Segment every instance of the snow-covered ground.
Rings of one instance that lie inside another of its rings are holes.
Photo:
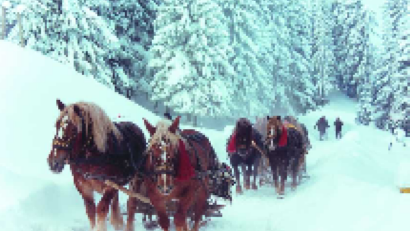
[[[330,104],[319,111],[312,112],[301,118],[309,130],[313,147],[308,156],[307,166],[311,179],[303,183],[296,192],[292,192],[283,200],[276,199],[273,188],[266,186],[256,191],[246,191],[244,195],[234,197],[233,204],[223,209],[223,218],[215,218],[202,230],[215,231],[223,230],[298,231],[382,231],[405,230],[409,229],[408,212],[410,205],[410,194],[399,194],[397,176],[398,170],[410,162],[410,143],[407,139],[407,148],[396,145],[388,152],[389,133],[369,127],[356,125],[354,121],[356,104],[350,100],[336,94],[331,100]],[[155,124],[159,118],[139,106],[120,96],[93,80],[79,75],[75,71],[53,61],[34,51],[22,49],[10,43],[0,42],[0,229],[6,231],[75,231],[90,230],[82,200],[74,187],[69,170],[66,168],[62,174],[57,175],[50,172],[46,163],[55,131],[54,124],[58,111],[55,101],[57,97],[67,104],[80,100],[91,101],[103,107],[113,119],[119,114],[143,127],[142,117]],[[329,132],[329,140],[318,141],[318,133],[313,127],[317,119],[325,114],[331,124],[338,115],[345,124],[342,140],[335,140],[333,126]],[[199,129],[210,138],[221,160],[226,161],[225,142],[233,127],[226,127],[223,132],[206,129]],[[138,216],[136,230],[144,230]],[[410,181],[410,176],[402,176],[402,181]],[[127,198],[121,193],[120,201],[125,202]]]

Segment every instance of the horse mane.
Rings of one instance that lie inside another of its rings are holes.
[[[250,121],[248,119],[244,118],[241,118],[237,121],[235,129],[236,135],[237,137],[241,137],[245,136],[250,137],[252,134],[252,125]]]
[[[74,106],[76,105],[80,108],[81,114],[84,119],[85,127],[85,132],[88,137],[89,127],[91,126],[92,130],[91,132],[95,143],[98,150],[103,153],[107,150],[107,139],[112,132],[119,142],[122,140],[122,136],[120,132],[102,108],[97,105],[93,103],[87,102],[77,102],[77,103],[66,106],[58,118],[57,121],[61,120],[65,115],[68,115],[69,119],[77,128],[79,133],[82,132],[82,126],[80,117],[74,112]]]
[[[178,130],[174,133],[170,132],[169,129],[171,125],[170,121],[163,119],[165,120],[160,120],[156,125],[156,130],[154,134],[151,138],[149,145],[150,148],[152,144],[159,143],[160,143],[163,137],[167,137],[169,140],[172,146],[178,148],[179,146],[179,142],[180,138],[184,143],[186,143],[184,139],[181,136]]]

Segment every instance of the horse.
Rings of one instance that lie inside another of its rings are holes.
[[[82,196],[85,206],[86,213],[92,230],[103,231],[107,230],[106,223],[106,218],[109,211],[109,207],[111,204],[111,215],[110,219],[111,223],[116,230],[121,230],[124,225],[119,206],[118,195],[118,190],[106,184],[106,180],[110,181],[122,186],[127,184],[132,178],[137,170],[137,166],[142,155],[146,148],[146,139],[141,129],[136,125],[130,122],[113,123],[101,107],[93,103],[83,102],[75,103],[67,106],[57,98],[57,105],[60,113],[55,124],[56,132],[52,144],[52,148],[47,159],[49,167],[52,172],[57,174],[62,172],[67,163],[70,167],[75,187]],[[94,191],[103,195],[97,206],[94,200]]]
[[[308,131],[305,125],[304,124],[299,122],[295,117],[291,116],[285,116],[284,120],[286,121],[284,124],[286,127],[295,126],[297,130],[301,133],[303,141],[303,150],[304,150],[302,158],[300,158],[299,166],[298,169],[301,170],[306,174],[306,156],[311,148],[311,145],[310,140],[308,136]]]
[[[234,170],[235,179],[237,183],[236,190],[237,194],[241,194],[243,193],[240,181],[239,171],[238,166],[240,165],[242,169],[244,184],[245,189],[251,189],[250,177],[253,172],[253,177],[252,189],[257,190],[256,180],[258,175],[258,170],[259,164],[261,157],[261,153],[260,151],[263,146],[262,137],[260,133],[254,128],[249,120],[245,118],[240,118],[237,122],[234,130],[231,136],[229,137],[227,145],[227,151],[229,155],[231,165]]]
[[[149,123],[146,119],[143,119],[145,126],[151,136],[147,149],[144,164],[144,168],[142,177],[151,203],[157,213],[158,221],[161,228],[165,231],[170,230],[170,220],[167,214],[167,205],[171,202],[176,202],[176,211],[174,215],[174,223],[177,231],[188,230],[187,219],[187,212],[192,208],[194,216],[194,225],[192,230],[198,231],[200,226],[200,221],[206,210],[207,206],[207,200],[210,195],[208,183],[209,183],[208,171],[215,168],[217,164],[217,160],[215,152],[208,138],[201,133],[192,129],[179,130],[180,115],[175,120],[171,121],[163,119],[157,123],[155,127]]]
[[[271,117],[267,116],[268,123],[267,124],[267,138],[264,143],[267,147],[269,161],[273,175],[275,188],[278,195],[283,196],[284,194],[284,185],[287,178],[287,171],[289,164],[291,169],[292,179],[292,190],[295,190],[297,185],[297,176],[300,159],[303,155],[304,151],[303,146],[303,139],[301,133],[293,126],[284,126],[280,116],[275,116]],[[278,180],[278,172],[281,178],[280,186]]]

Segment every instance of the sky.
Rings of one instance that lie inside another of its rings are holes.
[[[312,112],[299,118],[309,130],[310,139],[313,147],[307,157],[307,171],[311,178],[301,184],[295,192],[291,192],[287,184],[285,200],[278,200],[272,186],[264,186],[255,191],[247,191],[242,195],[234,195],[232,205],[223,208],[223,218],[214,218],[200,231],[225,231],[229,230],[244,231],[391,231],[405,230],[408,226],[408,209],[410,205],[410,194],[399,194],[399,187],[410,186],[410,174],[407,167],[410,163],[409,147],[410,143],[407,138],[407,148],[396,142],[391,150],[387,150],[391,135],[374,127],[357,125],[354,120],[357,103],[341,95],[330,95],[330,104],[318,111]],[[114,121],[118,121],[117,115],[121,114],[124,120],[132,121],[142,128],[146,136],[149,136],[143,125],[142,118],[146,118],[154,125],[160,118],[124,97],[117,94],[93,80],[79,75],[73,70],[34,51],[23,49],[14,44],[0,41],[0,148],[0,180],[2,201],[0,199],[0,219],[1,231],[81,231],[90,230],[82,200],[74,187],[68,167],[60,174],[53,174],[48,168],[46,160],[51,148],[51,142],[55,132],[54,124],[59,112],[56,105],[56,97],[68,104],[82,100],[94,102],[103,108]],[[220,161],[227,162],[225,143],[234,126],[227,126],[221,131],[204,128],[196,128],[210,138]],[[318,131],[313,129],[317,119],[325,114],[332,126],[335,117],[340,117],[344,124],[341,140],[335,140],[333,125],[328,132],[328,139],[319,142]],[[141,216],[137,216],[136,230],[145,230],[141,224]],[[120,193],[121,206],[125,204],[127,198]],[[108,224],[108,231],[113,231],[112,227]],[[191,127],[182,124],[182,129]]]

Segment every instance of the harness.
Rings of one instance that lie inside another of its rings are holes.
[[[73,163],[73,171],[74,171],[80,174],[86,179],[93,179],[102,181],[109,180],[124,183],[132,179],[133,175],[129,172],[138,170],[134,158],[134,153],[130,147],[128,140],[124,140],[125,143],[130,156],[130,160],[127,160],[120,155],[112,155],[98,152],[91,132],[92,130],[92,126],[88,126],[88,139],[86,136],[86,132],[82,132],[82,136],[81,141],[85,141],[79,150],[76,158],[73,158],[71,154],[66,161],[71,165]],[[67,139],[63,139],[55,138],[53,141],[53,148],[62,149],[71,151],[79,145],[77,134],[76,135]],[[115,165],[129,169],[125,172],[127,176],[110,176],[106,174],[96,173],[99,172],[105,168],[107,164],[111,165]],[[93,173],[80,170],[79,165],[93,165],[94,170]],[[112,132],[110,135],[113,141],[113,147],[119,150],[120,144]],[[85,128],[85,122],[83,116],[80,115],[82,127]],[[87,153],[97,153],[100,155],[94,156],[87,156]],[[71,144],[73,139],[77,139],[74,148]],[[124,136],[124,130],[123,132],[116,123],[115,125]]]

